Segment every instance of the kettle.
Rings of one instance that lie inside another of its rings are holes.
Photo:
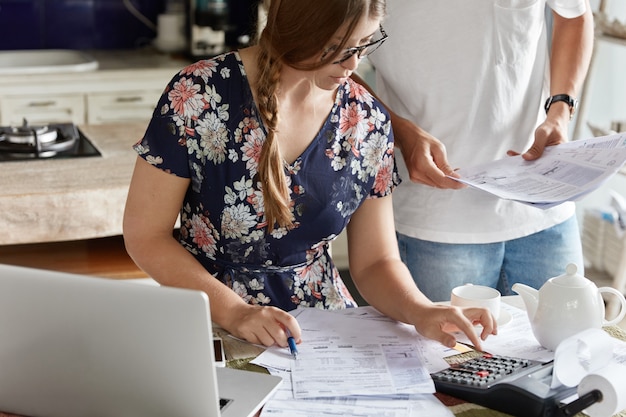
[[[565,274],[548,279],[539,290],[517,282],[512,286],[512,290],[521,296],[525,305],[533,333],[538,342],[544,347],[554,351],[561,341],[582,331],[593,328],[616,324],[623,319],[626,314],[626,300],[623,294],[611,287],[603,287],[599,288],[590,280],[578,274],[576,265],[571,263],[567,265]],[[611,293],[619,299],[621,306],[619,313],[615,318],[609,321],[605,317],[605,307],[601,293]]]

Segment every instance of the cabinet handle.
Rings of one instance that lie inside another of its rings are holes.
[[[135,96],[133,97],[118,97],[115,102],[122,103],[142,102],[142,97]]]
[[[32,102],[28,103],[27,107],[48,107],[56,105],[56,101],[55,101],[49,100],[51,101]]]

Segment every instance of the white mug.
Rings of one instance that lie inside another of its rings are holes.
[[[461,307],[480,307],[487,308],[495,319],[498,320],[501,308],[501,294],[497,289],[487,286],[468,284],[467,284],[453,288],[451,295],[451,305]]]

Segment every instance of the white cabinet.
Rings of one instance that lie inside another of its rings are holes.
[[[148,122],[160,96],[173,75],[191,62],[186,60],[152,52],[142,51],[97,51],[93,53],[99,64],[99,69],[92,71],[69,73],[6,75],[0,76],[0,126],[21,125],[24,117],[31,124],[70,122],[77,124],[105,124],[135,122]]]
[[[0,86],[0,126],[12,126],[21,125],[25,117],[31,125],[51,123],[98,124],[138,122],[147,122],[150,118],[165,85],[170,78],[157,78],[151,83],[138,83],[139,88],[145,85],[145,89],[127,90],[121,83],[116,91],[116,81],[109,80],[89,85],[95,91],[74,92],[70,93],[54,92],[59,88],[63,89],[63,83],[52,86],[42,83],[40,87],[41,93],[16,95],[11,92],[3,94]],[[128,80],[141,77],[139,72],[129,71],[126,76]],[[70,89],[69,83],[66,89]]]
[[[21,125],[25,117],[31,125],[47,123],[58,123],[71,122],[77,124],[81,124],[85,123],[85,98],[83,94],[58,94],[52,95],[38,94],[36,95],[27,95],[15,96],[9,95],[0,97],[0,125],[5,126],[14,126]]]
[[[163,90],[163,88],[147,91],[131,91],[104,93],[92,93],[87,95],[87,124],[100,124],[120,122],[126,122],[145,121],[149,120],[156,104]]]

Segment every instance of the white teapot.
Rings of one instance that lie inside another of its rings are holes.
[[[538,290],[524,284],[516,283],[511,288],[521,296],[525,304],[533,333],[540,344],[547,349],[555,350],[559,343],[566,338],[587,329],[616,324],[623,319],[626,314],[626,300],[623,294],[611,287],[603,287],[599,288],[590,280],[577,274],[577,265],[569,264],[566,268],[566,274],[551,278]],[[619,299],[621,306],[619,313],[615,318],[609,321],[605,317],[605,307],[601,293],[611,293]]]

